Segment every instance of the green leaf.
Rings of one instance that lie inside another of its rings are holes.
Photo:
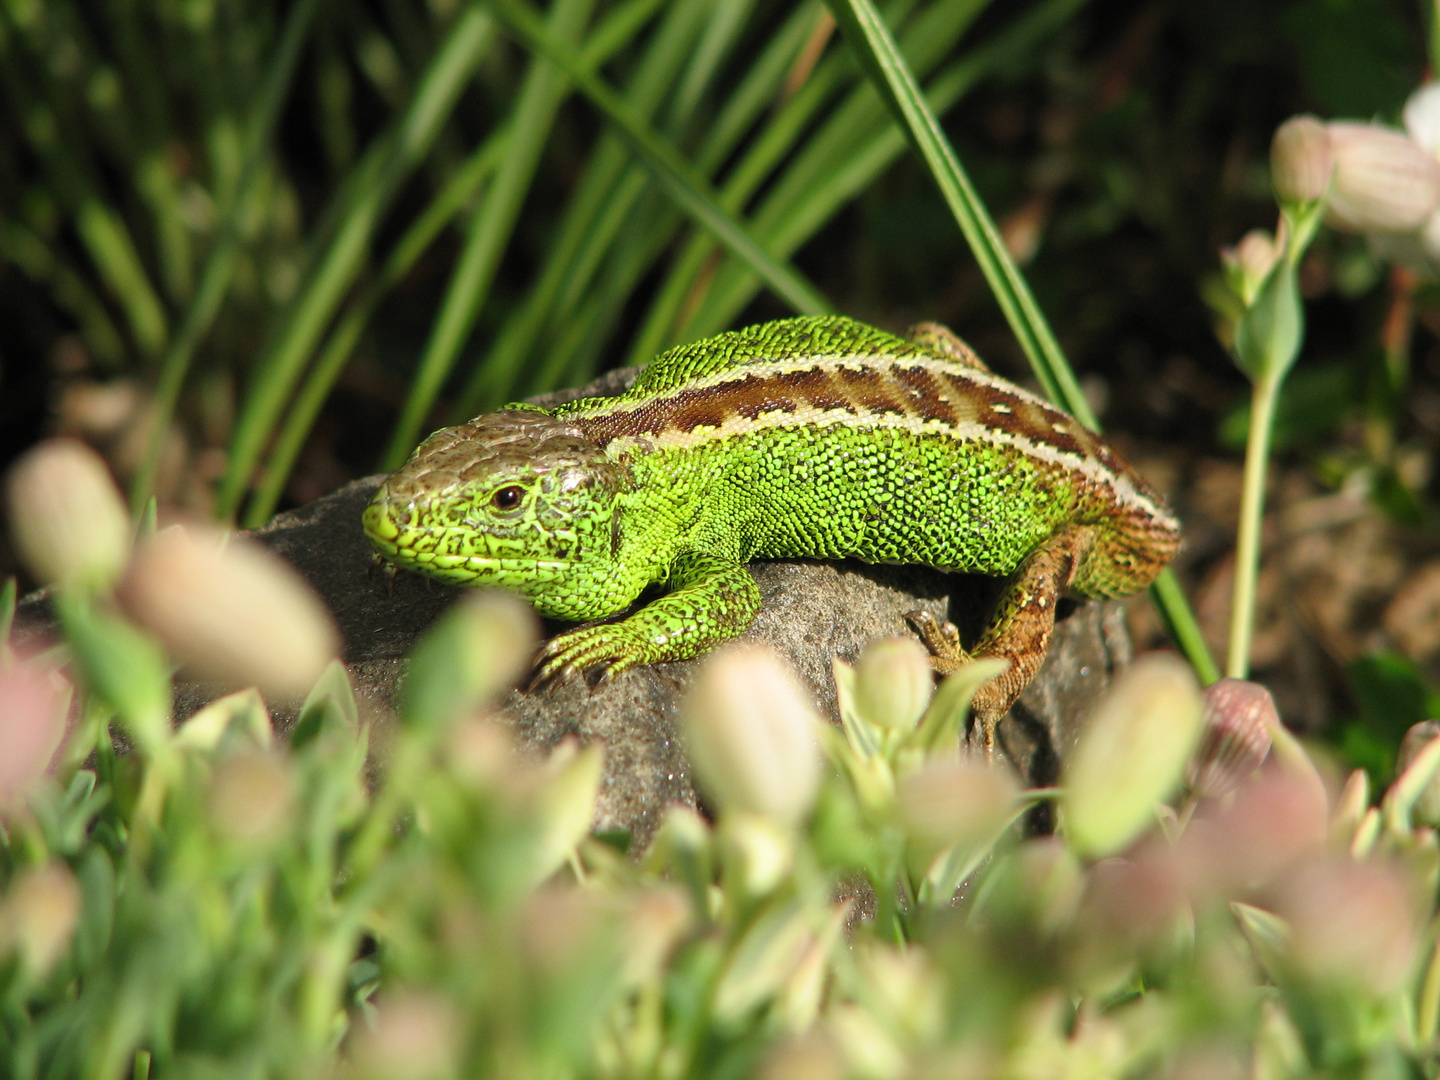
[[[1265,379],[1276,381],[1283,379],[1298,355],[1304,335],[1304,318],[1295,269],[1287,258],[1279,258],[1262,285],[1254,301],[1241,318],[1236,334],[1235,351],[1239,367],[1254,381]]]
[[[87,600],[61,591],[56,596],[56,605],[63,630],[74,651],[80,670],[93,692],[115,712],[127,734],[141,751],[153,755],[169,741],[171,720],[171,690],[169,666],[162,648],[152,639],[118,617],[100,611]]]
[[[0,656],[3,656],[7,648],[16,610],[17,592],[17,580],[11,575],[0,584]]]
[[[518,598],[508,593],[486,590],[466,596],[439,620],[417,645],[401,693],[401,718],[408,726],[433,731],[480,707],[509,684],[532,658],[536,634],[534,613]]]
[[[330,724],[339,724],[352,731],[359,729],[359,716],[352,686],[344,662],[337,659],[331,661],[303,704],[290,735],[289,743],[292,750],[301,748]]]
[[[1246,903],[1235,901],[1230,906],[1240,924],[1241,929],[1259,964],[1271,979],[1277,979],[1284,974],[1286,962],[1290,949],[1290,928],[1281,918],[1265,910]]]
[[[1008,668],[1008,661],[997,658],[974,660],[948,675],[937,689],[931,702],[909,741],[928,755],[955,749],[958,745],[974,694],[984,682],[1003,673]]]

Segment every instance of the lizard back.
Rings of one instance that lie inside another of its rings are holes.
[[[1090,525],[1103,533],[1105,575],[1078,575],[1076,591],[1102,595],[1132,591],[1148,582],[1157,555],[1178,545],[1178,524],[1155,493],[1102,440],[1067,415],[988,370],[849,320],[831,317],[767,324],[764,339],[732,342],[728,350],[712,341],[703,356],[680,348],[659,358],[629,392],[617,398],[576,402],[555,410],[635,474],[638,491],[658,493],[645,513],[670,517],[689,545],[743,560],[760,557],[860,558],[872,562],[919,563],[968,572],[1007,574],[1062,522]],[[699,493],[676,503],[670,492]]]

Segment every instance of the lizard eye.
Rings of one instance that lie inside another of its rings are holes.
[[[519,506],[523,499],[524,490],[521,486],[512,485],[498,489],[492,497],[491,502],[494,508],[501,511],[507,511],[512,510]]]

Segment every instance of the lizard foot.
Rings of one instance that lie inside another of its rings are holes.
[[[591,688],[625,671],[649,661],[645,642],[626,630],[624,622],[592,626],[564,633],[550,640],[539,652],[532,687],[542,685],[572,670],[585,674]]]
[[[938,676],[946,676],[978,657],[963,649],[957,627],[948,620],[938,620],[927,611],[911,611],[905,616],[931,654],[931,664]],[[1010,705],[996,678],[988,681],[977,690],[971,705],[972,725],[970,739],[973,748],[977,734],[987,760],[993,761],[995,748],[995,730]]]
[[[972,657],[962,648],[958,628],[948,620],[939,620],[926,611],[918,610],[906,613],[905,618],[915,630],[931,654],[931,664],[938,675],[947,675],[970,661]]]

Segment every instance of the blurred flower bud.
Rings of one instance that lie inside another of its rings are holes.
[[[1416,89],[1407,100],[1403,112],[1404,126],[1411,139],[1433,155],[1440,154],[1440,83],[1429,82]]]
[[[1278,128],[1272,140],[1271,153],[1272,183],[1278,200],[1282,203],[1310,203],[1324,196],[1330,184],[1334,164],[1329,135],[1324,124],[1313,116],[1305,115],[1290,118]]]
[[[1405,734],[1397,755],[1396,776],[1403,776],[1424,748],[1440,736],[1440,722],[1429,720],[1411,726]],[[1411,818],[1415,823],[1433,827],[1440,826],[1440,774],[1431,777],[1417,795],[1411,809]]]
[[[449,732],[446,744],[448,752],[444,756],[446,766],[459,778],[479,789],[487,788],[502,782],[508,776],[513,776],[518,760],[510,729],[492,716],[478,715],[459,722]]]
[[[1266,884],[1324,843],[1327,833],[1327,807],[1324,791],[1304,776],[1279,768],[1267,768],[1254,778],[1240,784],[1229,804],[1208,807],[1192,819],[1176,849],[1185,873],[1191,895],[1201,900],[1224,900]]]
[[[681,719],[690,755],[703,788],[712,796],[721,812],[741,811],[769,816],[786,825],[798,823],[809,812],[817,793],[822,769],[816,727],[821,723],[808,697],[794,677],[771,652],[749,646],[734,646],[717,653],[705,664],[682,705]]]
[[[64,736],[73,687],[58,671],[35,662],[18,659],[7,662],[0,658],[0,770],[0,814],[21,804],[26,794],[49,766]]]
[[[642,984],[659,975],[670,953],[691,928],[693,920],[691,905],[685,893],[676,886],[659,885],[636,894],[623,911],[627,924],[624,963],[627,978],[632,985]]]
[[[1291,931],[1291,957],[1301,973],[1315,979],[1384,994],[1406,985],[1419,954],[1420,912],[1416,888],[1393,865],[1342,858],[1314,863],[1286,880],[1277,898],[1276,913],[1288,921]]]
[[[213,531],[174,527],[158,533],[138,549],[119,590],[120,600],[134,620],[157,637],[192,676],[233,685],[255,685],[272,701],[302,700],[340,648],[338,636],[327,610],[293,567],[259,544],[237,535],[225,539]]]
[[[922,949],[902,950],[876,942],[872,942],[859,951],[858,962],[863,983],[867,988],[867,1002],[873,1014],[905,1043],[925,1045],[937,1041],[946,1017],[946,984],[928,954]]]
[[[80,888],[72,871],[63,862],[53,860],[43,866],[22,872],[0,899],[0,958],[12,949],[17,952],[33,977],[40,977],[47,973],[69,945],[80,913],[82,898]]]
[[[994,904],[987,900],[988,910],[1006,922],[1021,925],[1047,935],[1057,933],[1072,923],[1084,891],[1086,880],[1084,869],[1073,851],[1056,836],[1030,838],[998,856],[988,874],[986,888],[994,894]]]
[[[1184,876],[1170,849],[1160,841],[1140,844],[1132,858],[1113,857],[1099,861],[1086,874],[1085,892],[1077,914],[1078,927],[1073,936],[1077,970],[1093,988],[1127,973],[1140,952],[1160,944],[1188,910]]]
[[[1352,232],[1409,232],[1420,228],[1440,204],[1440,163],[1418,143],[1402,133],[1375,125],[1334,121],[1327,126],[1335,163],[1327,216],[1332,226]]]
[[[855,679],[856,707],[864,718],[879,728],[909,731],[915,727],[934,693],[935,677],[928,653],[916,638],[893,636],[876,639],[866,647],[856,666]]]
[[[1007,771],[977,762],[952,760],[933,764],[906,776],[900,782],[898,801],[901,820],[912,840],[926,857],[953,846],[969,848],[992,841],[1010,819],[1016,804],[1017,786]]]
[[[410,668],[401,690],[401,718],[407,725],[423,729],[444,727],[480,707],[512,684],[533,660],[539,622],[532,608],[517,595],[496,589],[473,590],[448,610],[424,635],[412,654]]]
[[[1261,229],[1255,229],[1246,233],[1235,247],[1221,249],[1221,257],[1229,284],[1247,307],[1252,304],[1262,285],[1280,256],[1280,246],[1273,234]]]
[[[1089,717],[1062,772],[1062,802],[1068,839],[1079,853],[1098,858],[1122,850],[1153,822],[1155,805],[1169,797],[1180,784],[1201,732],[1202,698],[1192,669],[1171,654],[1153,653],[1141,657],[1123,672]]]
[[[461,1042],[462,1028],[452,1006],[435,993],[415,990],[398,990],[381,997],[369,1022],[353,1039],[350,1057],[357,1074],[370,1080],[425,1080],[455,1075]]]
[[[550,979],[562,979],[577,969],[592,964],[598,955],[618,954],[623,935],[619,933],[619,909],[614,897],[601,891],[557,884],[540,889],[529,900],[522,914],[518,931],[518,943],[529,969]]]
[[[1188,785],[1194,794],[1203,798],[1217,798],[1226,794],[1258,768],[1270,751],[1269,724],[1278,722],[1278,715],[1269,691],[1261,685],[1245,680],[1224,678],[1206,688],[1201,742],[1189,770]]]
[[[765,1055],[755,1076],[757,1080],[842,1080],[847,1074],[843,1067],[838,1053],[830,1041],[816,1032],[779,1043]]]
[[[855,1003],[843,1002],[827,1008],[827,1032],[841,1052],[848,1067],[840,1075],[883,1078],[897,1078],[905,1075],[907,1060],[905,1050],[870,1011]]]
[[[8,476],[8,508],[13,540],[22,562],[41,583],[92,589],[107,589],[121,573],[129,552],[131,531],[127,509],[103,460],[83,443],[68,439],[49,439],[20,457]]]
[[[267,846],[282,836],[291,820],[296,791],[296,783],[292,768],[284,756],[274,752],[246,752],[232,754],[219,761],[207,793],[207,811],[212,827],[222,836],[243,847],[257,848]]]
[[[746,813],[731,814],[724,822],[719,834],[721,859],[723,866],[722,879],[726,885],[729,898],[741,903],[770,894],[790,876],[794,863],[795,843],[790,833],[773,818]]]

